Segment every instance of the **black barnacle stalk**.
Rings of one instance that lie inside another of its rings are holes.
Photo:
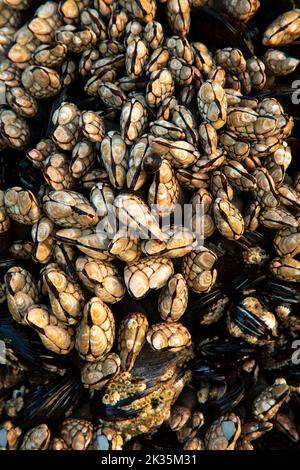
[[[20,181],[21,186],[22,186],[35,192],[36,192],[42,183],[42,178],[40,172],[34,168],[33,169],[31,164],[26,160],[22,159],[21,160],[17,162],[18,173]]]

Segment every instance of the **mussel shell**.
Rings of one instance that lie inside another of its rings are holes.
[[[255,348],[252,347],[244,342],[240,341],[236,341],[233,339],[229,339],[215,337],[208,340],[201,342],[198,346],[197,351],[197,355],[199,355],[206,359],[206,360],[216,364],[229,365],[234,365],[252,356],[255,352]]]
[[[207,412],[214,418],[225,414],[226,412],[231,410],[239,404],[244,398],[249,389],[254,381],[254,374],[252,373],[247,375],[245,374],[237,374],[231,378],[228,379],[226,383],[226,392],[220,398],[213,400],[207,402]]]
[[[193,364],[193,375],[196,381],[197,382],[201,383],[205,382],[218,387],[218,392],[213,398],[209,398],[205,403],[205,411],[213,420],[229,411],[240,403],[255,380],[256,376],[257,367],[254,361],[249,370],[243,370],[243,363],[238,366],[234,365],[234,360],[231,366],[225,363],[221,367],[216,367],[207,363],[200,359],[196,359]]]
[[[296,387],[300,387],[300,364],[296,363],[293,356],[296,350],[291,347],[293,343],[293,338],[287,338],[287,345],[279,345],[272,351],[266,351],[266,358],[262,355],[260,362],[260,367],[264,372],[264,373],[270,380],[271,383],[279,376],[284,378],[289,386]]]
[[[110,420],[118,419],[119,420],[133,418],[137,417],[141,411],[141,409],[125,409],[121,408],[129,405],[138,398],[141,398],[150,392],[146,392],[143,394],[135,395],[125,400],[120,400],[116,405],[103,404],[101,400],[103,394],[99,395],[97,393],[91,403],[91,409],[93,413],[99,418],[109,421]]]
[[[230,291],[232,296],[243,295],[243,292],[248,291],[254,290],[263,283],[264,283],[267,277],[265,273],[259,271],[252,273],[244,273],[233,278],[230,284]]]
[[[230,311],[230,321],[236,324],[245,335],[249,335],[254,336],[260,340],[270,340],[274,339],[272,333],[267,324],[258,317],[259,316],[254,315],[240,304],[232,304]]]
[[[195,309],[196,311],[200,306],[204,309],[206,308],[210,308],[213,303],[216,302],[221,299],[224,298],[224,294],[221,289],[217,288],[215,288],[206,294],[202,295],[201,296],[201,302],[198,301],[200,300],[195,300],[197,301],[191,303],[190,307],[189,308],[193,314]]]
[[[247,58],[254,55],[253,45],[250,39],[247,38],[244,33],[237,29],[237,25],[233,23],[230,19],[214,9],[205,7],[193,9],[193,19],[188,37],[189,41],[202,41],[213,53],[216,49],[224,47],[224,42],[228,46],[239,48]]]
[[[45,348],[31,330],[16,323],[8,312],[1,312],[0,317],[0,340],[4,341],[7,349],[11,349],[21,365],[30,371],[30,380],[38,379],[42,380],[55,373],[65,371],[67,364],[66,360]]]
[[[181,363],[185,353],[180,351],[174,352],[170,350],[164,350],[158,351],[154,350],[146,343],[143,348],[136,361],[131,373],[133,380],[145,379],[149,387],[153,386],[160,380],[161,376],[165,374],[170,367]]]
[[[162,376],[167,372],[169,368],[180,363],[180,367],[174,369],[176,376],[176,380],[180,380],[184,375],[186,371],[186,367],[182,366],[181,361],[185,352],[181,351],[173,352],[168,350],[156,351],[152,350],[148,344],[145,344],[135,363],[131,373],[131,382],[142,382],[146,385],[143,391],[129,396],[126,398],[117,402],[113,405],[105,404],[102,402],[102,398],[105,394],[105,390],[95,394],[91,402],[91,409],[94,415],[106,420],[125,419],[137,417],[141,410],[131,408],[123,409],[126,408],[136,400],[146,396],[153,391],[153,390],[161,381]]]
[[[254,231],[256,232],[246,232],[242,235],[238,241],[238,243],[245,246],[251,247],[258,245],[262,248],[267,249],[271,247],[270,239],[267,236],[260,232]]]
[[[44,422],[51,423],[60,423],[67,416],[71,415],[87,397],[87,392],[84,388],[80,380],[80,375],[77,370],[76,372],[69,372],[62,377],[58,377],[43,385],[39,385],[32,389],[26,397],[22,411],[22,416],[20,419],[22,422],[22,426],[26,426],[31,427]]]
[[[218,313],[221,317],[226,310],[227,305],[229,300],[227,294],[219,288],[214,288],[209,292],[202,295],[194,301],[191,302],[187,309],[183,318],[183,323],[190,327],[195,328],[199,327],[199,325],[206,324],[207,317],[211,315],[211,313],[218,309]]]
[[[209,363],[205,361],[201,358],[197,358],[192,361],[191,368],[193,373],[193,377],[198,381],[214,381],[219,382],[225,381],[228,374],[228,370],[220,368]]]
[[[300,291],[297,287],[293,286],[289,283],[277,280],[272,279],[268,279],[260,285],[258,290],[259,294],[263,296],[267,301],[272,302],[282,302],[290,304],[300,304]]]

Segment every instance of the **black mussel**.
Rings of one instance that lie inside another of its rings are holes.
[[[235,242],[226,238],[215,232],[205,245],[210,249],[217,255],[217,259],[214,267],[217,269],[218,274],[217,278],[217,282],[226,288],[230,288],[232,277],[233,272],[237,275],[243,273],[245,270],[243,261],[240,255],[241,251],[239,245]]]
[[[246,232],[241,236],[237,242],[242,245],[249,246],[247,247],[253,246],[251,247],[258,245],[263,248],[266,249],[270,249],[271,246],[269,237],[260,232],[257,231],[253,232]]]
[[[273,344],[263,348],[259,362],[261,368],[264,372],[271,380],[275,380],[279,375],[285,379],[288,385],[300,390],[300,360],[299,345],[298,341],[288,337],[283,340],[280,339]]]
[[[79,407],[83,400],[87,398],[87,393],[82,384],[80,379],[80,375],[78,371],[72,372],[71,370],[62,377],[57,377],[44,384],[38,385],[29,392],[25,399],[21,418],[22,426],[26,426],[31,427],[44,422],[51,423],[61,423],[64,418],[73,414],[75,410]]]
[[[47,376],[58,372],[62,373],[66,370],[67,362],[54,353],[43,347],[43,346],[36,338],[29,328],[24,327],[15,322],[9,313],[1,311],[0,314],[0,340],[5,343],[7,360],[18,366],[20,365],[30,371],[30,380],[37,379],[43,380]]]
[[[300,291],[297,287],[286,282],[270,278],[265,280],[258,288],[258,293],[263,296],[265,300],[269,302],[293,304],[298,305],[300,302]]]
[[[295,413],[295,415],[297,418],[297,422],[299,422],[300,404],[300,395],[299,393],[295,393],[291,395],[291,397],[290,402],[291,406]]]
[[[230,376],[226,380],[226,388],[223,395],[214,399],[210,400],[206,403],[208,412],[214,417],[222,415],[236,407],[243,399],[256,379],[257,373],[257,367],[255,361],[247,361]]]
[[[265,273],[258,271],[259,272],[248,273],[244,273],[233,278],[231,282],[230,287],[229,293],[233,296],[245,295],[246,293],[255,292],[258,286],[264,283],[267,277]]]
[[[277,321],[275,315],[271,312],[261,303],[259,299],[253,296],[246,297],[237,304],[233,303],[230,308],[227,321],[228,330],[231,335],[238,338],[242,338],[251,344],[263,345],[277,338]]]
[[[231,338],[230,339],[217,337],[213,337],[204,340],[199,343],[197,347],[197,356],[203,357],[206,360],[218,365],[220,364],[225,365],[234,365],[252,356],[255,352],[255,348],[241,341],[237,341]]]
[[[175,352],[169,351],[154,351],[146,344],[139,355],[131,372],[122,372],[112,379],[101,393],[94,395],[91,405],[91,409],[94,415],[101,418],[105,423],[122,433],[126,441],[134,436],[153,431],[167,419],[172,402],[177,398],[186,382],[190,376],[184,365],[191,356],[191,351],[187,349]]]
[[[194,361],[192,369],[194,378],[197,385],[197,395],[199,403],[205,404],[205,410],[210,414],[213,419],[229,411],[240,403],[251,386],[255,382],[257,375],[257,366],[255,360],[245,360],[237,365],[233,361],[229,363],[225,363],[217,367],[198,358]]]
[[[148,387],[152,387],[166,375],[170,368],[174,367],[175,368],[185,364],[187,360],[191,357],[191,351],[187,349],[185,350],[173,352],[172,350],[160,351],[155,351],[147,344],[145,344],[135,363],[131,373],[133,380],[146,380]]]
[[[224,313],[229,302],[229,297],[222,290],[218,288],[214,288],[209,292],[202,295],[198,300],[192,301],[187,310],[182,320],[186,324],[192,327],[198,328],[201,325],[210,325],[220,320]]]
[[[206,44],[210,50],[215,51],[216,49],[224,47],[225,42],[227,46],[239,48],[244,53],[245,57],[250,57],[254,55],[253,45],[250,38],[248,38],[243,31],[238,30],[238,24],[233,24],[232,20],[225,16],[221,13],[211,8],[204,7],[202,8],[196,8],[193,12],[193,18],[189,35],[189,41],[201,41]]]
[[[101,102],[99,101],[98,97],[92,96],[85,96],[85,97],[81,99],[76,103],[79,109],[83,110],[90,109],[88,110],[98,111],[101,106]]]
[[[196,358],[192,363],[192,370],[193,376],[198,382],[203,380],[208,381],[225,381],[228,370],[220,368],[216,366],[211,365],[210,363],[206,362],[202,359]]]
[[[260,367],[266,371],[279,371],[282,376],[281,369],[287,367],[289,368],[292,364],[292,356],[296,350],[292,348],[293,339],[280,336],[277,340],[272,343],[268,345],[264,346],[260,353]]]

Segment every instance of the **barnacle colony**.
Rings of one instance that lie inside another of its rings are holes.
[[[300,35],[299,9],[284,0],[271,7],[257,0],[164,0],[68,0],[40,2],[37,7],[27,0],[0,0],[0,79],[5,85],[5,101],[0,108],[0,250],[1,254],[0,339],[6,346],[6,364],[0,364],[0,449],[53,450],[119,450],[123,449],[242,450],[278,447],[283,432],[285,448],[298,447],[300,375],[293,344],[299,334],[299,217],[298,110],[289,99],[294,90],[290,83],[298,77],[299,56],[294,44]],[[189,225],[176,218],[176,210],[189,206]],[[202,208],[200,226],[198,206]]]

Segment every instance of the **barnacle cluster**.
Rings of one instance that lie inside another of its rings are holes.
[[[297,94],[299,55],[296,42],[300,36],[300,3],[283,0],[272,8],[267,0],[0,0],[0,80],[1,84],[0,129],[0,347],[0,414],[0,450],[117,450],[128,449],[237,450],[297,448],[299,440],[300,376],[298,341],[300,326],[300,181]],[[185,220],[177,218],[179,208],[189,213]]]

